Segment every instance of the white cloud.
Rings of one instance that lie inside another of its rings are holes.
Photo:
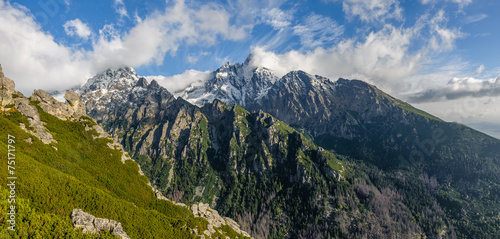
[[[32,16],[28,14],[26,9],[6,2],[0,1],[0,59],[5,75],[16,82],[16,89],[26,94],[30,95],[33,89],[45,88],[62,89],[68,88],[79,82],[91,76],[89,70],[88,63],[84,61],[84,53],[78,51],[74,52],[69,48],[55,42],[52,36],[42,31],[39,25],[34,21]]]
[[[273,8],[271,9],[266,9],[262,10],[262,21],[267,24],[271,26],[276,30],[284,29],[285,28],[291,25],[291,21],[293,20],[293,12],[289,11],[290,12],[286,12],[278,8]]]
[[[302,44],[304,48],[308,49],[312,49],[327,44],[332,43],[338,39],[342,35],[344,31],[344,27],[339,25],[331,18],[312,13],[304,17],[304,22],[293,27],[293,33],[299,36]]]
[[[63,2],[68,10],[70,7],[70,0],[63,0]]]
[[[253,56],[252,61],[252,65],[262,66],[274,70],[277,75],[281,76],[292,70],[303,70],[312,74],[316,74],[325,76],[335,79],[338,77],[351,78],[355,78],[368,81],[374,83],[387,89],[398,89],[406,87],[400,80],[416,72],[419,68],[421,55],[417,53],[413,55],[408,52],[408,47],[414,34],[411,30],[397,28],[387,24],[381,31],[371,33],[362,41],[356,41],[353,39],[343,40],[333,47],[327,48],[317,48],[313,51],[302,53],[298,51],[292,51],[282,54],[278,54],[271,52],[259,47],[254,48],[252,52]]]
[[[108,34],[102,34],[111,30],[109,28],[102,32],[100,38],[94,42],[94,63],[97,68],[109,67],[111,65],[119,66],[124,65],[135,67],[152,63],[161,64],[167,52],[174,54],[180,44],[193,44],[212,45],[216,43],[218,39],[239,40],[246,37],[251,26],[234,26],[229,23],[231,15],[220,6],[215,4],[202,5],[196,8],[191,8],[182,1],[178,1],[172,6],[167,8],[163,13],[157,12],[145,18],[134,27],[126,34],[122,36],[116,33]]]
[[[472,78],[474,77],[457,78],[453,78],[445,85],[432,87],[432,88],[415,94],[409,97],[410,102],[427,102],[444,101],[451,100],[468,97],[480,98],[485,97],[496,97],[500,96],[500,76],[495,79],[485,79],[487,80]]]
[[[51,35],[43,31],[26,8],[18,4],[12,5],[6,1],[0,0],[0,61],[7,76],[16,81],[17,89],[29,95],[33,89],[59,90],[66,89],[84,82],[91,76],[108,68],[126,65],[134,67],[144,66],[150,64],[161,64],[166,54],[175,54],[179,45],[212,45],[221,39],[228,40],[239,40],[246,37],[253,25],[234,25],[230,23],[232,15],[221,6],[213,3],[202,5],[190,6],[179,0],[166,7],[164,11],[158,11],[144,18],[127,32],[119,32],[111,23],[101,28],[92,40],[92,49],[87,51],[70,48],[56,42]],[[81,36],[89,36],[89,31],[76,19],[72,22],[67,22],[68,34],[73,34]]]
[[[500,123],[500,108],[494,106],[499,103],[500,97],[484,97],[480,98],[472,97],[467,97],[447,100],[445,101],[429,101],[418,103],[412,103],[413,106],[422,109],[446,121],[451,121],[465,123],[493,122]]]
[[[480,75],[485,70],[485,66],[484,65],[480,65],[476,70],[476,73]]]
[[[422,4],[434,4],[438,2],[443,1],[452,2],[458,4],[460,8],[462,8],[472,3],[472,0],[421,0]]]
[[[452,29],[448,28],[445,25],[448,19],[443,15],[445,14],[443,10],[440,10],[430,21],[430,28],[431,34],[430,45],[432,50],[437,51],[448,51],[454,49],[456,39],[462,38],[466,36],[466,35],[456,28]]]
[[[126,7],[123,1],[124,0],[114,0],[114,6],[115,10],[120,16],[120,18],[128,17],[128,13],[126,9]]]
[[[480,14],[469,16],[465,19],[465,21],[467,24],[477,22],[482,20],[488,17],[488,15],[487,15],[483,13],[484,14]]]
[[[387,19],[393,19],[400,20],[402,19],[403,11],[399,4],[399,0],[343,0],[343,10],[346,14],[348,18],[359,17],[362,21],[369,22],[383,22]]]
[[[87,24],[83,23],[79,18],[72,20],[66,22],[63,26],[67,35],[72,36],[77,36],[83,38],[87,38],[93,33],[90,29]]]
[[[193,64],[197,62],[198,62],[198,60],[202,57],[210,55],[210,53],[208,52],[201,52],[198,54],[194,54],[196,55],[191,54],[186,57],[186,59],[189,63]]]
[[[201,85],[209,79],[213,72],[207,71],[187,70],[181,74],[166,77],[164,76],[146,76],[145,78],[149,81],[156,80],[160,85],[164,87],[168,90],[173,93],[186,88],[191,85]]]

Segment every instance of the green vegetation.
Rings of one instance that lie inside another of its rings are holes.
[[[190,228],[206,228],[207,221],[193,216],[188,209],[174,205],[170,202],[157,199],[147,184],[147,178],[138,174],[138,165],[134,162],[128,161],[124,164],[120,161],[121,152],[107,147],[108,139],[93,139],[94,131],[85,131],[85,124],[96,124],[88,117],[84,117],[82,122],[62,121],[44,112],[39,107],[39,113],[47,128],[58,142],[46,146],[35,137],[21,130],[17,125],[21,122],[28,125],[27,119],[16,111],[0,115],[0,136],[6,140],[8,134],[15,136],[16,158],[16,175],[19,179],[15,194],[18,198],[18,229],[15,233],[7,232],[6,220],[0,220],[1,233],[10,235],[17,238],[49,238],[60,237],[83,238],[90,237],[73,230],[69,215],[73,209],[79,208],[97,217],[112,219],[122,223],[124,229],[131,238],[192,238]],[[5,199],[6,189],[1,189],[2,204],[1,211],[5,216],[6,210]],[[0,143],[0,154],[7,155],[7,141],[3,139]],[[0,175],[0,184],[6,185],[6,170],[1,170]],[[31,103],[37,106],[37,101]],[[26,141],[30,137],[31,143]],[[109,237],[109,233],[102,236]]]
[[[393,102],[401,108],[405,110],[416,114],[424,117],[430,119],[442,122],[444,122],[444,121],[435,116],[430,114],[426,112],[416,108],[405,102],[395,98],[390,95],[389,95],[382,91],[377,89],[378,93],[384,96],[390,101]]]
[[[118,134],[139,163],[150,180],[171,199],[186,203],[202,202],[216,205],[220,214],[235,219],[254,236],[266,238],[433,238],[493,238],[498,234],[500,199],[498,150],[500,143],[467,128],[443,122],[402,102],[395,105],[387,101],[379,101],[397,113],[401,112],[405,123],[390,122],[381,128],[382,118],[373,117],[368,123],[360,124],[359,113],[351,110],[346,117],[340,119],[355,140],[331,134],[314,135],[304,129],[295,129],[265,113],[251,113],[236,105],[231,109],[220,102],[216,102],[218,111],[214,113],[210,107],[197,108],[193,106],[172,107],[164,119],[142,119],[141,122],[155,122],[151,124],[128,123],[129,128],[119,128]],[[217,229],[219,233],[232,233],[222,229]],[[146,154],[140,148],[148,147]],[[415,158],[415,152],[424,156]],[[182,120],[183,124],[173,124]]]
[[[418,109],[414,107],[409,104],[398,100],[397,102],[399,106],[400,107],[405,110],[427,118],[443,122],[442,120],[424,111]]]
[[[75,230],[70,220],[63,216],[52,213],[45,213],[37,211],[31,207],[30,201],[22,197],[16,196],[16,225],[17,233],[4,229],[11,225],[7,221],[8,218],[6,216],[10,206],[7,200],[9,195],[10,195],[8,190],[1,186],[0,187],[0,208],[2,225],[2,229],[0,232],[0,238],[81,238],[116,238],[111,232],[102,232],[98,235],[84,234],[79,230]]]

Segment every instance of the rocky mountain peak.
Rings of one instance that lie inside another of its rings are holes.
[[[123,90],[134,87],[139,81],[139,77],[133,68],[129,67],[123,67],[115,69],[110,68],[88,80],[86,84],[85,84],[79,89],[79,93],[83,94],[90,91],[103,90]]]
[[[236,104],[245,106],[250,99],[257,99],[262,97],[279,78],[269,69],[261,67],[256,67],[251,64],[251,56],[249,56],[243,64],[238,63],[232,64],[230,61],[223,66],[214,71],[211,78],[202,85],[192,85],[179,93],[177,95],[198,106],[202,106],[207,103],[211,103],[214,99],[218,99],[232,106]]]
[[[142,77],[141,77],[137,83],[136,86],[144,88],[146,88],[149,84],[146,78]]]
[[[156,80],[152,80],[151,83],[146,87],[149,89],[156,89],[161,88],[161,87]]]

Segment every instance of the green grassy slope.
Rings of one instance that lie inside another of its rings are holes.
[[[26,122],[26,118],[15,112],[0,115],[0,150],[2,169],[0,173],[0,201],[0,235],[9,235],[13,238],[80,238],[89,237],[74,230],[71,223],[70,214],[73,209],[79,208],[97,217],[112,219],[122,223],[125,232],[133,238],[192,238],[191,229],[206,230],[207,220],[194,217],[188,209],[174,205],[170,202],[157,199],[147,184],[147,178],[138,174],[138,165],[132,161],[127,161],[124,165],[120,160],[122,152],[107,147],[108,139],[93,139],[94,131],[85,131],[85,123],[62,121],[38,109],[42,120],[46,123],[46,127],[58,142],[47,145],[19,128],[18,122],[22,121]],[[10,204],[5,199],[8,195],[6,187],[7,183],[7,153],[8,135],[15,136],[16,157],[15,174],[18,178],[16,183],[17,229],[14,233],[7,229],[6,213]],[[32,142],[26,142],[30,137]]]

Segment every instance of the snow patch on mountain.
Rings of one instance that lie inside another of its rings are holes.
[[[123,67],[115,69],[111,68],[101,73],[88,80],[83,86],[79,88],[77,93],[84,94],[90,91],[103,90],[111,90],[109,91],[118,90],[123,90],[134,87],[139,80],[138,76],[134,69],[130,67]]]
[[[251,56],[243,64],[237,63],[233,64],[229,62],[212,73],[207,81],[199,81],[192,83],[189,87],[173,93],[177,97],[181,97],[193,104],[201,106],[207,103],[211,103],[214,99],[218,99],[230,105],[238,104],[245,107],[248,101],[252,101],[263,97],[279,78],[269,69],[251,66],[250,62]]]

